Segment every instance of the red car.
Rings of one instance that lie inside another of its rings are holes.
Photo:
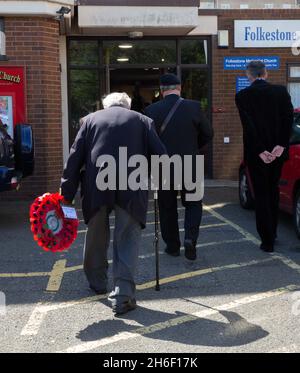
[[[298,236],[300,239],[300,108],[295,111],[294,123],[290,143],[289,160],[284,165],[280,181],[280,209],[292,215],[293,215],[295,229]],[[239,174],[239,197],[241,206],[246,209],[253,208],[255,199],[250,177],[246,166],[244,162],[241,163]]]

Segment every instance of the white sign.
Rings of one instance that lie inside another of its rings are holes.
[[[64,205],[60,206],[62,207],[63,213],[65,218],[68,219],[77,219],[77,214],[75,208],[66,206]]]
[[[78,6],[78,21],[79,27],[103,27],[126,28],[165,27],[178,27],[193,28],[198,25],[198,7],[184,7],[168,6],[170,7],[161,6],[157,7],[153,6],[139,6],[135,7],[131,6]]]
[[[237,48],[272,48],[276,47],[278,48],[282,47],[291,48],[300,37],[300,20],[234,20],[234,46]]]

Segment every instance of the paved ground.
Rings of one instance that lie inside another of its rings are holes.
[[[121,318],[114,318],[105,297],[94,296],[88,288],[82,269],[82,248],[85,226],[81,223],[78,239],[67,254],[54,254],[41,251],[32,239],[28,222],[28,204],[0,202],[0,291],[5,293],[7,302],[6,315],[0,315],[0,352],[53,352],[57,351],[80,352],[282,352],[300,352],[300,242],[294,234],[291,217],[282,214],[280,219],[279,240],[276,253],[271,255],[260,252],[254,224],[253,212],[240,209],[237,199],[237,188],[222,185],[218,188],[211,187],[206,190],[204,215],[199,244],[197,261],[193,263],[185,262],[184,257],[172,258],[163,253],[164,244],[160,241],[160,264],[162,284],[160,293],[154,290],[155,264],[153,253],[153,202],[151,202],[148,217],[149,225],[144,232],[143,245],[140,253],[137,296],[139,308]],[[179,210],[181,220],[183,211]]]

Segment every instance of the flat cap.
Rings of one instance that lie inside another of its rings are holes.
[[[181,83],[180,79],[174,74],[169,73],[161,76],[160,81],[160,86],[167,86],[180,85]]]

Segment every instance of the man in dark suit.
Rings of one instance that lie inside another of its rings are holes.
[[[109,215],[111,211],[115,210],[115,225],[113,245],[113,276],[114,290],[109,296],[115,314],[122,314],[136,307],[134,278],[137,265],[138,253],[141,237],[141,228],[145,226],[147,209],[148,191],[143,188],[135,190],[129,188],[125,179],[126,184],[124,188],[119,186],[119,175],[125,171],[121,164],[119,157],[120,148],[126,148],[127,152],[126,164],[130,157],[143,155],[149,162],[151,155],[161,155],[167,153],[164,146],[157,135],[152,120],[141,114],[130,110],[131,100],[125,93],[113,93],[103,100],[104,109],[88,115],[83,119],[82,124],[71,150],[63,174],[61,186],[61,193],[67,202],[72,202],[81,182],[82,209],[85,222],[88,226],[85,242],[84,259],[84,270],[91,288],[98,294],[103,294],[107,292],[107,251],[110,241]],[[100,173],[110,166],[106,163],[111,159],[115,161],[116,176],[111,172],[107,174],[108,180],[115,177],[117,182],[105,189],[101,184]],[[107,157],[108,161],[102,161],[102,157]]]
[[[293,121],[293,108],[290,95],[284,86],[270,84],[266,80],[268,76],[265,65],[259,61],[252,61],[247,68],[247,75],[252,84],[247,88],[239,92],[236,96],[236,104],[239,111],[244,133],[243,137],[244,141],[244,158],[248,167],[255,195],[256,215],[257,230],[261,238],[261,249],[266,252],[274,252],[274,243],[277,236],[277,232],[279,197],[279,182],[282,168],[284,161],[288,158],[289,142]]]
[[[193,160],[193,167],[195,164],[195,158],[199,153],[199,149],[210,141],[213,136],[213,131],[211,126],[202,111],[200,102],[191,100],[185,100],[181,99],[181,83],[177,76],[173,74],[166,74],[161,77],[160,86],[163,97],[162,100],[147,107],[145,111],[146,115],[153,119],[158,133],[162,141],[166,146],[169,156],[178,155],[182,157],[186,155],[191,155]],[[177,200],[178,191],[174,187],[169,190],[160,190],[158,199],[162,237],[167,246],[165,250],[168,255],[175,256],[179,256],[181,244],[180,240],[178,223]],[[187,201],[186,196],[186,191],[183,186],[181,193],[182,202],[185,209],[185,223],[184,221],[185,233],[184,243],[185,251],[185,257],[190,260],[196,260],[196,247],[202,216],[202,201]],[[165,127],[166,119],[173,110],[173,116],[169,118],[169,123]]]

